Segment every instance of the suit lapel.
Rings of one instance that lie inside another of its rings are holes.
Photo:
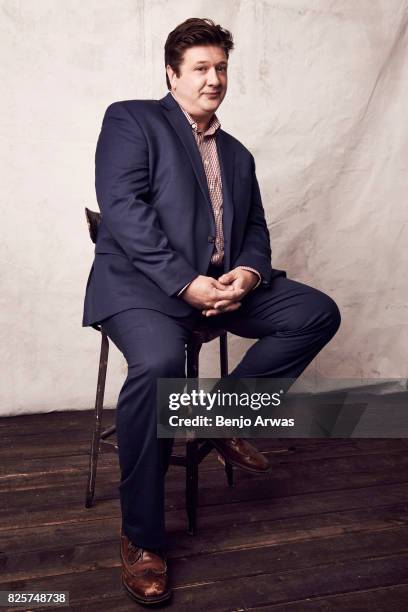
[[[165,107],[167,111],[165,115],[167,119],[172,126],[186,151],[205,199],[211,207],[211,202],[205,173],[200,153],[192,131],[192,129],[183,113],[171,94],[170,93],[159,102]]]
[[[233,195],[233,184],[235,160],[235,152],[228,140],[224,131],[220,130],[216,134],[217,150],[220,164],[223,192],[223,228],[225,248],[224,257],[224,269],[229,271],[230,265],[231,243],[232,227],[234,214]]]
[[[221,172],[223,195],[223,227],[225,248],[224,261],[225,270],[229,270],[230,264],[231,238],[234,213],[233,198],[233,185],[235,154],[234,150],[225,133],[221,129],[216,132],[217,149]],[[160,104],[166,109],[165,116],[174,129],[187,153],[204,197],[210,208],[213,219],[213,211],[206,177],[200,153],[191,128],[185,116],[170,92],[164,98],[160,100]]]

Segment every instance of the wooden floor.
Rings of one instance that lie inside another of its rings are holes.
[[[169,535],[169,558],[175,594],[170,608],[176,611],[236,611],[240,610],[286,612],[331,611],[408,611],[408,440],[259,440],[258,446],[267,452],[274,469],[267,475],[254,475],[235,471],[236,486],[230,490],[226,485],[224,472],[214,451],[202,464],[200,472],[199,534],[194,537],[187,535],[184,508],[184,474],[182,468],[171,467],[167,480],[167,527]],[[92,412],[65,412],[0,419],[1,449],[0,590],[70,591],[71,610],[118,611],[141,609],[124,594],[121,587],[118,542],[120,515],[117,487],[118,477],[117,455],[106,453],[100,459],[97,482],[97,504],[91,509],[83,508]],[[105,424],[113,423],[113,411],[106,411]]]

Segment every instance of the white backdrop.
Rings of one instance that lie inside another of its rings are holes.
[[[1,119],[1,297],[0,322],[2,357],[0,415],[87,408],[93,404],[100,336],[92,329],[81,329],[82,301],[93,252],[84,220],[84,205],[97,209],[94,192],[94,151],[105,107],[113,101],[134,98],[159,98],[166,94],[163,47],[168,32],[187,17],[209,17],[233,31],[236,47],[230,56],[229,92],[218,113],[223,127],[239,139],[253,152],[272,239],[274,267],[286,269],[289,277],[313,285],[335,298],[342,313],[342,328],[306,371],[304,377],[352,378],[394,378],[407,376],[407,268],[408,214],[406,205],[408,144],[407,0],[205,0],[1,0],[1,80],[3,86]],[[127,369],[116,348],[111,355],[107,387],[107,403],[113,406]],[[216,345],[203,349],[202,374],[215,377]],[[230,349],[232,366],[248,346],[248,342],[231,336]]]

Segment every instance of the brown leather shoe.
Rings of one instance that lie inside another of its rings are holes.
[[[225,461],[246,471],[260,473],[266,472],[271,467],[267,458],[251,444],[246,440],[242,438],[220,438],[209,440],[220,454],[221,454]]]
[[[171,591],[168,584],[167,565],[165,558],[157,551],[149,550],[134,546],[127,537],[121,532],[121,548],[120,550],[122,562],[122,583],[128,594],[137,602],[146,605],[156,604],[168,600],[171,596]]]

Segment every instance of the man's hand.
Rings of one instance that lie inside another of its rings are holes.
[[[223,305],[220,309],[215,311],[216,315],[222,312],[228,312],[236,310],[240,307],[239,297],[241,296],[241,291],[236,287],[231,284],[225,282],[223,283],[211,277],[200,275],[190,283],[190,285],[182,292],[181,297],[192,306],[205,312],[213,312],[217,303]]]
[[[221,299],[216,301],[210,309],[204,309],[202,313],[205,316],[213,316],[225,312],[231,311],[234,302],[242,299],[258,282],[258,276],[253,272],[240,268],[236,268],[219,277],[218,282],[226,288],[232,289],[236,297],[231,300],[227,294],[224,294]]]

